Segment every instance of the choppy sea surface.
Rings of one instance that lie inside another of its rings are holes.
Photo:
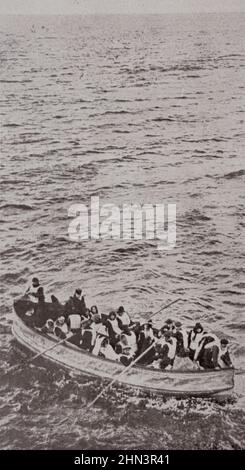
[[[103,312],[123,304],[132,316],[139,314],[143,317],[178,297],[186,299],[156,318],[159,323],[167,317],[177,318],[190,325],[198,321],[230,340],[234,363],[237,368],[245,370],[245,332],[244,223],[245,210],[244,119],[245,16],[236,14],[203,14],[199,15],[64,17],[1,17],[0,24],[1,203],[0,342],[0,417],[1,429],[0,448],[5,449],[92,449],[242,449],[245,444],[245,375],[237,375],[234,393],[229,400],[201,399],[176,400],[138,394],[116,386],[84,414],[85,405],[102,389],[100,381],[83,377],[77,381],[72,375],[42,361],[14,374],[3,375],[11,365],[19,363],[23,358],[11,336],[11,318],[13,299],[22,293],[27,281],[34,273],[39,275],[48,296],[53,292],[63,301],[78,287],[83,287],[88,305],[97,304]],[[167,252],[159,251],[153,240],[109,240],[70,242],[68,235],[68,208],[75,203],[89,204],[91,196],[99,196],[103,203],[177,203],[177,240],[175,248]]]

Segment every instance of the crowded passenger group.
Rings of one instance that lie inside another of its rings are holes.
[[[161,327],[156,328],[151,319],[142,321],[133,321],[122,305],[107,314],[101,313],[95,305],[88,309],[81,289],[77,289],[64,305],[52,294],[50,303],[45,302],[44,290],[40,283],[38,278],[33,278],[31,284],[26,291],[24,296],[34,306],[26,314],[26,321],[32,326],[38,329],[45,334],[55,336],[61,340],[66,340],[76,346],[96,356],[119,362],[127,366],[137,358],[138,365],[147,366],[163,370],[170,370],[175,368],[179,358],[187,360],[195,367],[203,369],[220,369],[232,366],[229,351],[229,341],[225,338],[219,339],[216,334],[206,331],[201,323],[197,323],[191,328],[187,328],[180,322],[170,318],[165,320]]]

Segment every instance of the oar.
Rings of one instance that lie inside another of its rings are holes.
[[[151,316],[146,320],[148,321],[154,316],[161,312],[162,310],[166,309],[175,303],[181,300],[181,301],[185,299],[179,298],[166,305],[167,306],[162,306],[159,310],[151,314]],[[151,313],[151,311],[145,311],[147,312],[142,312],[134,313],[134,315],[138,315],[141,316],[142,314]],[[131,328],[135,326],[133,325],[131,326],[129,327]]]
[[[245,370],[239,369],[235,369],[235,375],[240,375],[245,374]]]
[[[97,401],[103,394],[106,391],[122,376],[130,370],[144,355],[152,349],[155,344],[155,341],[153,341],[153,343],[135,359],[125,368],[106,386],[102,389],[100,393],[95,397],[95,399],[86,406],[85,409],[88,409],[94,405]]]
[[[168,308],[172,305],[183,299],[179,298],[171,302],[165,306],[161,307],[161,309],[156,312],[153,313],[148,320],[148,321],[156,315],[162,311]]]
[[[65,338],[50,346],[43,351],[35,355],[30,359],[23,364],[12,366],[6,373],[6,375],[14,371],[16,371],[19,369],[21,369],[27,366],[32,362],[39,357],[40,357],[46,353],[47,352],[52,350],[57,347],[57,346],[62,344],[69,339],[70,339],[76,335],[78,333],[76,333],[71,336]]]

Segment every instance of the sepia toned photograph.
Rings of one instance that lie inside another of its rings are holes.
[[[245,449],[245,158],[245,2],[240,0],[0,0],[0,110],[1,190],[0,213],[1,226],[0,317],[0,451],[74,451],[74,465],[145,464],[169,465],[169,451],[240,451]],[[109,451],[126,451],[112,461]]]

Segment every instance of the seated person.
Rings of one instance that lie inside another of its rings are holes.
[[[160,339],[160,335],[158,335],[157,338],[156,342],[153,349],[154,354],[150,366],[160,370],[160,362],[162,350],[163,345],[165,344],[165,340],[163,336],[162,335]]]
[[[121,334],[119,340],[116,345],[115,349],[117,353],[124,354],[131,357],[134,357],[137,350],[137,346],[135,334],[132,332],[128,331],[126,334],[126,332]]]
[[[88,320],[83,323],[83,325],[81,331],[80,339],[79,344],[81,348],[87,351],[92,352],[93,349],[95,345],[96,337],[96,332],[93,327],[92,324],[92,320]]]
[[[113,360],[114,361],[118,361],[120,360],[120,356],[116,353],[112,347],[109,342],[109,338],[103,338],[101,344],[99,355],[107,359]]]
[[[179,357],[184,357],[189,356],[188,341],[188,335],[187,330],[183,327],[181,322],[177,321],[175,324],[175,328],[174,337],[176,338],[177,342],[176,351],[176,355]]]
[[[134,332],[136,336],[137,344],[138,344],[140,334],[141,334],[142,329],[141,325],[139,321],[136,321],[133,326],[134,327],[129,328]]]
[[[91,320],[92,320],[92,326],[97,335],[105,336],[108,337],[108,333],[106,325],[102,322],[101,316],[98,314],[94,314]]]
[[[152,326],[152,322],[147,322],[149,323],[144,323],[144,324],[140,326],[140,331],[138,335],[138,353],[140,354],[143,342],[146,338],[149,338],[154,339],[154,334]]]
[[[120,362],[121,362],[126,366],[127,366],[132,362],[134,354],[131,346],[128,341],[127,335],[123,333],[123,334],[120,335],[120,339],[117,343],[115,347],[115,351],[120,357]]]
[[[188,342],[189,356],[191,360],[195,360],[194,359],[196,352],[196,351],[199,347],[200,342],[204,334],[204,330],[203,326],[199,323],[196,323],[193,329],[190,330],[188,336]]]
[[[206,369],[219,369],[218,361],[220,346],[220,342],[218,338],[215,334],[211,333],[204,333],[200,342],[199,343],[198,347],[195,352],[194,359],[195,362],[198,362],[200,367]]]
[[[220,345],[218,357],[218,366],[223,369],[224,368],[228,368],[232,367],[232,363],[229,352],[229,341],[226,339],[224,338],[220,340]]]
[[[168,325],[164,324],[161,329],[161,331],[163,335],[167,332],[170,332],[170,327]]]
[[[52,319],[48,319],[46,322],[46,323],[41,329],[42,333],[49,334],[54,334],[54,326],[55,328],[54,321]]]
[[[132,357],[133,356],[137,353],[138,348],[137,342],[136,335],[133,330],[132,330],[128,327],[125,326],[124,329],[124,333],[126,336],[129,347],[130,345]]]
[[[166,324],[169,328],[170,333],[171,332],[175,332],[175,322],[171,319],[167,319],[165,322],[165,326]]]
[[[129,326],[132,323],[130,318],[128,314],[125,311],[123,306],[120,306],[117,311],[117,318],[119,326],[121,330],[124,330],[124,328]]]
[[[86,308],[82,316],[82,320],[85,319],[91,319],[92,315],[91,310],[88,308]]]
[[[176,341],[171,332],[167,331],[164,336],[165,340],[165,341],[161,348],[159,356],[159,365],[160,369],[172,369],[173,366],[176,353]]]
[[[105,338],[104,336],[97,335],[96,337],[95,344],[91,352],[93,353],[91,354],[98,356],[100,352],[101,346],[102,343]]]
[[[164,333],[165,335],[165,330],[166,329],[162,328],[156,332],[155,336],[155,340],[157,345],[161,345],[165,342]]]
[[[82,290],[80,289],[76,289],[74,295],[70,297],[68,301],[66,302],[64,311],[66,319],[69,315],[73,314],[77,314],[81,316],[85,315],[86,308],[85,299],[84,301],[84,296],[82,296]]]
[[[112,347],[115,347],[116,342],[117,343],[122,332],[122,331],[119,326],[118,319],[117,321],[116,313],[113,311],[112,310],[109,314],[108,318],[105,320],[104,325],[106,326],[109,337],[110,345],[111,343]]]
[[[25,297],[29,298],[33,303],[44,302],[45,300],[43,287],[41,286],[38,278],[37,277],[33,277],[32,280],[31,284],[27,289],[25,292]]]
[[[101,319],[101,316],[98,311],[98,309],[96,305],[95,305],[93,306],[92,306],[90,310],[91,314],[91,318],[94,322],[94,317],[95,315],[98,319],[98,315]]]
[[[138,347],[137,356],[139,356],[151,346],[155,341],[154,333],[152,327],[153,326],[149,323],[148,323],[143,326],[143,330],[141,332],[138,343]],[[147,365],[152,363],[155,355],[154,348],[152,347],[153,348],[146,352],[139,361],[138,363],[141,364]]]
[[[69,330],[67,323],[65,322],[65,318],[64,316],[60,316],[55,322],[54,331],[55,334],[58,338],[63,339],[67,337]]]

